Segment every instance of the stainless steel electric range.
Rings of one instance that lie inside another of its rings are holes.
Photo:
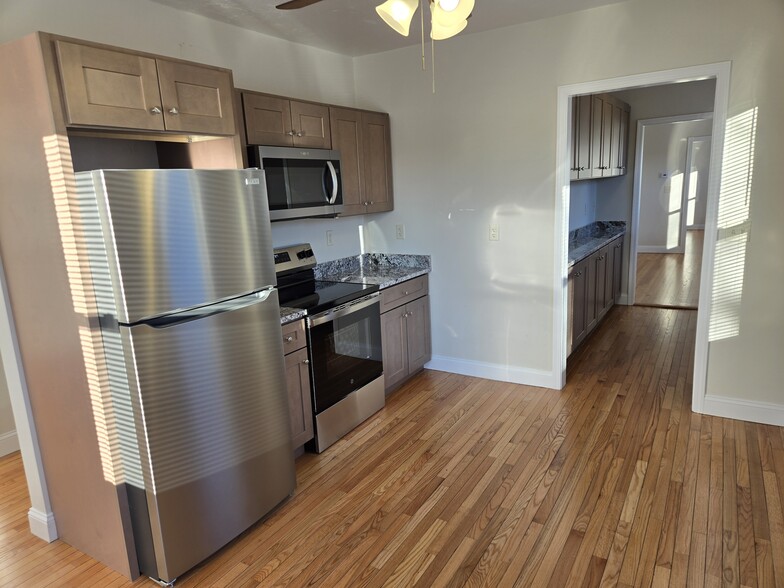
[[[308,310],[306,320],[315,430],[315,439],[308,448],[320,453],[384,406],[384,390],[380,314],[380,297],[377,285],[316,280],[313,269],[316,264],[315,256],[309,243],[274,249],[274,257],[281,305]]]

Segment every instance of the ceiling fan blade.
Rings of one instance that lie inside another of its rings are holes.
[[[291,0],[275,6],[277,9],[286,10],[303,8],[321,1],[322,0]]]

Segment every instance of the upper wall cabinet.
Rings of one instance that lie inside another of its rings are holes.
[[[236,132],[232,99],[233,84],[230,70],[175,61],[57,40],[56,48],[67,122],[71,126],[110,127],[124,129],[177,132],[191,134],[232,135]]]
[[[609,95],[574,96],[572,106],[571,180],[592,179],[624,175],[626,171],[630,109],[629,105]]]
[[[341,162],[342,191],[344,203],[343,216],[388,211],[393,210],[392,172],[391,163],[391,146],[388,114],[344,108],[330,107],[330,119],[333,149],[340,151]]]
[[[258,145],[288,146],[327,149],[333,148],[330,130],[329,109],[326,105],[292,100],[275,96],[243,91],[242,98],[248,144]]]

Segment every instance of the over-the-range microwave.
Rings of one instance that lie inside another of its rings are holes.
[[[252,166],[263,169],[265,174],[271,221],[313,217],[336,217],[343,209],[343,204],[340,175],[340,155],[338,151],[330,150],[284,147],[255,146],[250,148],[250,162]]]

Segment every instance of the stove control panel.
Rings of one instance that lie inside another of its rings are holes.
[[[274,250],[274,259],[276,274],[288,273],[300,270],[313,268],[316,264],[316,258],[314,253],[310,244],[305,243],[276,248]]]

